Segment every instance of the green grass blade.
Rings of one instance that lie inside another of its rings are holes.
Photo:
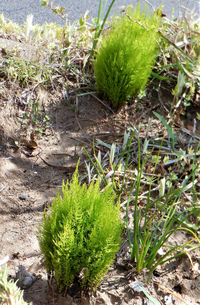
[[[174,152],[175,149],[175,138],[174,133],[172,129],[168,124],[164,117],[163,117],[157,113],[155,112],[153,112],[154,115],[159,119],[160,119],[164,126],[167,128],[168,134],[171,138],[172,140],[172,148]]]
[[[152,71],[151,74],[154,78],[161,80],[167,81],[171,81],[176,82],[176,79],[172,79],[167,77],[162,76]]]
[[[151,220],[150,218],[148,229],[145,235],[145,236],[142,247],[140,254],[139,262],[138,263],[140,267],[141,270],[143,268],[143,264],[144,262],[145,256],[144,254],[148,253],[146,252],[148,248],[147,239],[148,241],[149,234],[151,227]]]
[[[99,9],[97,21],[97,25],[94,37],[93,44],[91,52],[90,58],[93,58],[95,49],[102,31],[104,27],[106,21],[109,15],[110,11],[112,7],[115,2],[115,0],[112,0],[112,1],[108,9],[104,18],[101,27],[100,25],[100,21],[102,6],[102,0],[100,0],[99,7]]]
[[[83,149],[88,157],[90,161],[94,167],[97,172],[99,177],[101,178],[105,185],[108,185],[108,180],[106,178],[102,168],[98,162],[98,160],[96,156],[95,155],[95,159],[98,165],[98,167],[96,165],[93,161],[92,159],[85,148],[83,146]],[[100,168],[101,172],[99,171]],[[97,168],[99,167],[99,169]]]
[[[140,230],[140,227],[138,226],[139,222],[138,215],[137,216],[138,204],[138,200],[140,188],[141,179],[142,175],[142,169],[140,166],[140,157],[141,153],[140,140],[138,135],[138,173],[136,189],[135,196],[134,216],[133,219],[134,217],[134,247],[133,245],[134,251],[134,256],[136,259],[137,266],[137,270],[138,274],[139,274],[141,267],[139,264],[140,257],[138,239],[138,230]]]
[[[191,247],[191,249],[187,249],[183,250],[179,253],[173,256],[171,256],[171,254],[180,249],[181,249],[186,246],[190,243],[196,239],[192,239],[194,240],[189,241],[184,244],[175,246],[171,246],[171,249],[163,256],[162,256],[152,268],[150,271],[150,273],[147,281],[148,283],[150,278],[157,266],[162,264],[166,263],[166,262],[176,258],[187,252],[189,252],[200,247],[200,245],[194,246]],[[166,259],[164,258],[169,257]]]
[[[99,27],[101,19],[102,3],[102,0],[100,0],[99,3],[99,7],[97,20],[97,24]]]
[[[155,305],[161,305],[161,303],[151,296],[142,286],[138,285],[143,292],[150,301]]]
[[[165,38],[163,39],[165,40],[169,43],[175,47],[173,48],[175,48],[185,57],[191,62],[193,63],[193,61],[181,48],[177,47],[175,43],[174,43],[166,37],[159,31],[158,30],[159,34],[163,37],[161,38]]]
[[[129,245],[131,253],[131,257],[132,255],[133,247],[130,233],[128,219],[128,212],[130,201],[131,191],[130,193],[127,201],[126,212],[126,222],[127,232]]]

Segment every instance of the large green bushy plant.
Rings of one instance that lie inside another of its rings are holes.
[[[75,278],[82,274],[81,284],[83,289],[90,287],[97,287],[113,261],[116,253],[118,251],[121,240],[120,236],[122,231],[123,225],[120,216],[120,206],[119,199],[115,204],[115,196],[112,191],[112,186],[108,187],[102,192],[100,192],[99,181],[93,183],[87,188],[86,184],[81,185],[78,178],[78,173],[76,169],[71,182],[67,181],[66,186],[63,182],[63,197],[58,193],[54,200],[50,209],[50,213],[45,212],[41,224],[39,225],[38,236],[41,251],[45,258],[46,264],[47,272],[54,275],[60,292],[70,286]]]
[[[159,35],[157,32],[160,21],[160,17],[158,13],[154,13],[153,15],[147,14],[147,7],[140,13],[140,2],[133,12],[130,7],[125,14],[123,13],[117,18],[114,19],[111,27],[106,36],[104,36],[94,64],[94,71],[96,79],[97,89],[99,94],[109,99],[114,107],[117,107],[121,105],[128,99],[139,92],[146,84],[151,72],[155,59],[157,51],[157,43],[155,40]]]

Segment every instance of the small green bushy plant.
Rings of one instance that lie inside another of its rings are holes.
[[[106,36],[104,36],[94,64],[94,71],[96,79],[97,89],[99,94],[107,98],[111,101],[113,107],[117,107],[123,104],[128,99],[139,92],[146,84],[149,77],[156,57],[157,49],[157,42],[154,40],[159,37],[157,32],[160,21],[160,17],[159,14],[155,13],[151,16],[147,13],[147,7],[140,13],[140,2],[133,12],[130,7],[124,15],[123,13],[117,18],[113,19],[112,27],[108,32]]]
[[[85,184],[81,186],[78,177],[78,172],[76,170],[71,181],[64,184],[62,189],[63,197],[58,193],[54,200],[50,209],[50,214],[44,213],[43,220],[39,226],[38,237],[41,251],[45,258],[46,264],[47,272],[55,277],[60,292],[67,288],[72,284],[74,279],[83,273],[83,277],[80,283],[83,289],[90,287],[97,287],[113,261],[116,252],[118,251],[121,240],[120,236],[122,231],[123,225],[120,216],[120,205],[119,200],[115,204],[115,196],[112,191],[112,186],[106,187],[104,191],[100,193],[99,181],[90,184],[89,189]]]

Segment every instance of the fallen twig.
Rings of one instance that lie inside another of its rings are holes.
[[[115,112],[107,105],[100,99],[96,96],[94,94],[90,93],[91,96],[93,97],[98,101],[112,112],[112,114],[115,114]]]
[[[0,191],[0,193],[5,189],[8,184],[8,182]]]
[[[70,172],[75,170],[76,168],[76,166],[60,166],[51,164],[47,162],[39,155],[39,158],[47,165],[56,169],[60,171],[67,171],[65,172],[69,171],[67,172],[71,171]],[[86,164],[84,163],[83,163],[79,165],[79,168],[84,166]]]

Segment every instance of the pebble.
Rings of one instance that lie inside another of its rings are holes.
[[[19,199],[22,200],[26,200],[26,196],[24,195],[19,195]]]
[[[24,289],[28,288],[29,287],[36,281],[37,277],[34,276],[29,273],[24,267],[20,265],[19,268],[19,269],[16,275],[16,279],[18,279],[18,286]]]

